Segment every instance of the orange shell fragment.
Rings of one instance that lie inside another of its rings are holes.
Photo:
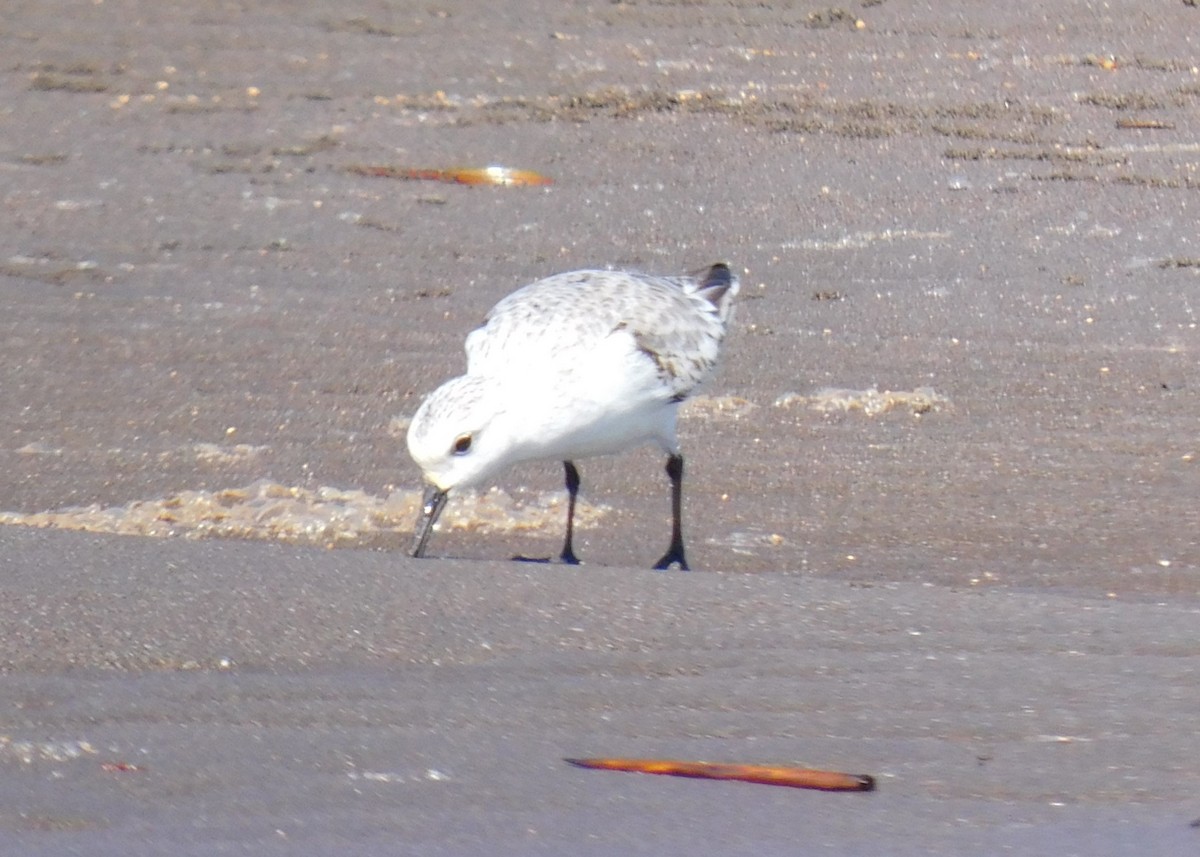
[[[532,171],[496,166],[477,168],[426,169],[383,166],[355,165],[347,168],[349,172],[367,176],[413,180],[424,180],[473,185],[488,185],[509,187],[524,186],[544,186],[553,184],[553,179]]]
[[[532,171],[496,166],[489,166],[484,168],[474,169],[454,169],[445,171],[449,176],[448,180],[465,184],[490,184],[502,186],[539,186],[552,184],[553,180]]]
[[[876,785],[872,776],[787,766],[715,763],[656,759],[597,758],[569,759],[563,760],[573,765],[584,768],[633,772],[693,778],[742,781],[761,784],[831,791],[873,791]]]

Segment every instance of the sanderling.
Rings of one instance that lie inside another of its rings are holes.
[[[568,498],[566,534],[560,560],[574,565],[573,520],[580,479],[574,460],[657,443],[668,456],[666,470],[671,483],[673,520],[670,547],[654,567],[663,570],[675,564],[687,570],[681,526],[683,459],[675,430],[679,404],[713,373],[730,318],[739,283],[726,264],[715,264],[698,276],[662,277],[606,270],[585,270],[555,275],[523,287],[500,301],[466,340],[468,372],[443,384],[424,401],[412,419],[407,436],[408,449],[429,482],[410,554],[420,558],[450,490],[485,482],[516,462],[549,459],[563,460]]]

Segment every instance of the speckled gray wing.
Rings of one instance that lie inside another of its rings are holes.
[[[658,277],[615,271],[586,270],[555,275],[519,289],[495,304],[484,324],[466,338],[469,375],[510,374],[524,365],[543,370],[567,354],[598,345],[608,337],[625,334],[631,336],[637,350],[653,363],[671,398],[683,399],[710,375],[717,361],[739,283],[725,264],[714,264],[701,277]]]

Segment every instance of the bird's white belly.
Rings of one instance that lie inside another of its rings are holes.
[[[652,362],[623,342],[609,340],[597,347],[587,360],[568,367],[553,367],[548,371],[527,374],[520,382],[520,390],[511,397],[512,417],[523,424],[520,457],[524,460],[546,458],[572,459],[613,453],[654,442],[667,452],[677,452],[676,421],[678,407],[658,378]]]

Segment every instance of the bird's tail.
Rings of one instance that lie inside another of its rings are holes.
[[[732,309],[733,299],[739,291],[739,280],[725,263],[715,263],[698,278],[696,293],[715,307],[722,322],[728,322]]]

